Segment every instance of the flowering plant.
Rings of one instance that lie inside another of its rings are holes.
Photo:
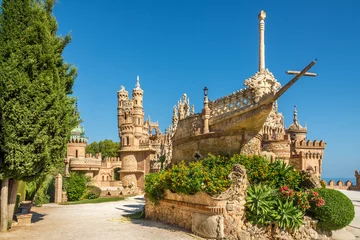
[[[324,205],[325,203],[324,199],[320,197],[318,193],[314,191],[295,191],[287,186],[284,186],[279,189],[280,195],[280,196],[283,200],[292,201],[294,205],[298,207],[301,211],[305,212],[311,207],[320,207]]]

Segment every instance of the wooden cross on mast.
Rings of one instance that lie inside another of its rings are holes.
[[[306,72],[302,74],[302,76],[306,76],[315,77],[319,74],[316,73]],[[297,75],[301,73],[300,71],[294,71],[290,70],[285,72],[288,74],[291,75]],[[316,58],[315,61],[317,61]]]

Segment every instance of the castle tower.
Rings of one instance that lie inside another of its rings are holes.
[[[65,161],[65,175],[67,176],[69,175],[70,165],[70,159],[78,159],[85,158],[85,151],[88,139],[85,136],[85,130],[83,126],[78,125],[78,126],[71,130],[71,133],[70,138],[67,145],[67,153]],[[79,119],[79,116],[78,105],[76,101],[75,106],[75,114]]]
[[[293,140],[301,141],[302,140],[306,140],[307,129],[306,127],[302,127],[299,122],[297,117],[297,113],[296,106],[294,106],[294,111],[293,115],[294,115],[293,121],[293,125],[292,123],[287,130],[287,133],[291,134],[290,135],[290,139]]]
[[[326,149],[326,143],[322,140],[320,141],[316,140],[312,141],[306,139],[306,135],[308,131],[306,127],[301,126],[297,117],[297,113],[296,106],[294,106],[294,115],[293,122],[286,131],[290,136],[291,141],[290,148],[290,164],[301,170],[313,171],[316,175],[320,177],[322,172],[322,163],[325,147]]]
[[[136,83],[136,85],[132,92],[133,110],[132,119],[134,127],[134,145],[139,145],[139,142],[143,134],[144,115],[143,104],[143,91],[140,87],[140,80],[139,76],[137,76]]]
[[[148,128],[147,123],[144,123],[143,96],[143,91],[140,87],[140,80],[138,75],[137,77],[135,87],[132,92],[132,99],[129,100],[128,93],[123,86],[118,93],[118,123],[119,135],[121,143],[120,150],[120,156],[122,163],[122,167],[120,171],[120,179],[124,187],[131,186],[143,188],[144,186],[144,178],[146,174],[150,172],[150,156],[155,153],[155,149],[150,148],[148,138],[146,142],[143,136],[147,136]]]

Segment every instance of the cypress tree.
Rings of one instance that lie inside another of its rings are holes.
[[[63,51],[71,39],[70,35],[63,37],[57,35],[57,22],[52,13],[55,0],[3,0],[0,21],[0,179],[5,188],[10,182],[9,189],[10,194],[9,199],[3,199],[7,196],[1,196],[1,211],[2,219],[0,230],[7,228],[7,222],[5,223],[5,201],[13,204],[15,200],[18,180],[30,181],[49,171],[51,167],[63,161],[66,151],[66,145],[69,138],[71,129],[76,126],[78,120],[74,113],[74,99],[68,95],[72,93],[72,88],[76,75],[76,69],[69,64],[65,63],[62,57]],[[12,221],[13,207],[10,206],[8,219]]]

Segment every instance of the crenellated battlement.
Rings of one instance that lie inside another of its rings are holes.
[[[345,183],[342,181],[341,180],[336,182],[333,180],[331,180],[327,182],[326,181],[322,181],[326,184],[326,188],[334,189],[347,190],[356,190],[357,188],[357,186],[353,184],[351,180],[346,181]]]
[[[318,141],[319,140],[312,141],[311,140],[305,141],[306,140],[296,141],[295,139],[294,144],[296,148],[325,148],[326,146],[326,145],[325,141],[322,140]]]
[[[72,137],[69,139],[69,143],[87,143],[88,139],[86,138],[81,137],[79,138]]]
[[[108,162],[121,162],[121,161],[120,157],[105,157],[103,161]]]

